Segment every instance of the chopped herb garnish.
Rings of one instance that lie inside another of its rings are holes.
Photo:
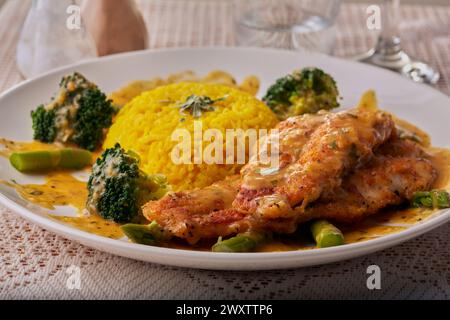
[[[430,191],[425,191],[415,192],[411,201],[413,207],[420,208],[418,207],[423,207],[436,209],[437,208],[441,209],[450,207],[450,194],[445,190],[434,190]]]
[[[200,118],[203,112],[211,111],[215,111],[213,104],[220,101],[224,101],[227,97],[227,96],[214,100],[206,96],[202,96],[192,95],[187,98],[185,102],[179,105],[180,113],[183,114],[187,111],[191,113],[194,118]]]

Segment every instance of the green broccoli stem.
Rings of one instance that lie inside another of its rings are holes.
[[[92,164],[92,153],[85,150],[67,148],[69,149],[35,151],[25,152],[19,152],[11,154],[10,158],[10,162],[14,168],[21,172],[35,172],[44,171],[61,168],[66,169],[81,169],[91,164]]]
[[[344,237],[341,231],[336,227],[327,221],[325,220],[317,220],[311,224],[310,228],[312,235],[316,242],[317,248],[323,248],[327,247],[338,246],[344,244]]]
[[[120,227],[125,234],[132,242],[145,245],[156,245],[159,243],[169,240],[169,237],[162,227],[155,221],[154,221],[147,225],[133,224],[126,224]]]
[[[244,234],[240,234],[226,240],[219,239],[217,243],[213,245],[212,250],[214,252],[226,252],[230,253],[237,252],[249,252],[254,250],[260,245],[267,241],[270,236],[266,234],[252,234],[246,233]]]
[[[412,202],[412,206],[417,208],[420,207],[430,208],[437,209],[441,209],[450,207],[450,194],[445,190],[434,190],[430,191],[422,191],[414,193],[411,202]]]

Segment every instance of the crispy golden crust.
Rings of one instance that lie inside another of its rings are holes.
[[[238,232],[243,232],[248,228],[248,224],[243,221],[246,214],[231,207],[232,202],[236,195],[240,181],[239,176],[235,176],[202,189],[184,192],[176,192],[170,193],[158,201],[152,201],[146,204],[143,208],[144,216],[150,221],[156,221],[164,228],[174,236],[186,239],[193,244],[201,238],[211,238],[220,235],[226,235]]]

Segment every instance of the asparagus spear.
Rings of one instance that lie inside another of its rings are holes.
[[[10,162],[14,168],[21,172],[35,172],[58,168],[71,169],[81,169],[91,164],[92,162],[92,153],[85,150],[67,148],[69,149],[35,151],[25,152],[19,152],[11,154],[10,158]]]
[[[438,209],[446,208],[450,207],[450,194],[445,190],[431,190],[433,191],[421,192],[414,192],[412,200],[412,206],[417,208],[420,207],[435,208],[433,209],[440,208]]]
[[[125,234],[132,242],[140,244],[149,245],[155,245],[163,241],[169,240],[164,231],[159,224],[155,221],[154,221],[147,225],[133,224],[126,224],[121,227],[122,230]]]
[[[212,252],[248,252],[253,250],[267,239],[268,235],[256,234],[240,234],[236,236],[223,241],[221,236],[218,241],[212,248]]]
[[[336,227],[327,221],[325,220],[317,220],[311,224],[310,230],[311,230],[313,237],[316,241],[317,247],[322,248],[341,245],[344,243],[344,237],[341,231]]]

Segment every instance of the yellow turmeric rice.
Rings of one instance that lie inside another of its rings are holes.
[[[242,164],[207,164],[203,162],[199,164],[177,164],[172,161],[171,153],[174,148],[180,141],[173,141],[172,134],[177,129],[186,129],[194,138],[194,121],[200,121],[203,133],[208,129],[219,129],[223,136],[223,150],[226,150],[225,129],[271,129],[278,123],[277,118],[266,105],[248,93],[222,85],[193,83],[179,83],[161,87],[144,93],[132,100],[121,109],[108,133],[104,145],[104,149],[112,147],[119,142],[124,149],[133,151],[141,156],[141,169],[148,174],[160,173],[166,175],[174,190],[183,190],[206,186],[227,176],[238,173]],[[213,103],[213,110],[203,111],[200,117],[194,118],[191,112],[187,110],[180,112],[180,106],[192,95],[208,97],[213,100],[222,99]],[[212,141],[203,141],[203,151]],[[194,154],[194,143],[191,143],[192,156]]]

